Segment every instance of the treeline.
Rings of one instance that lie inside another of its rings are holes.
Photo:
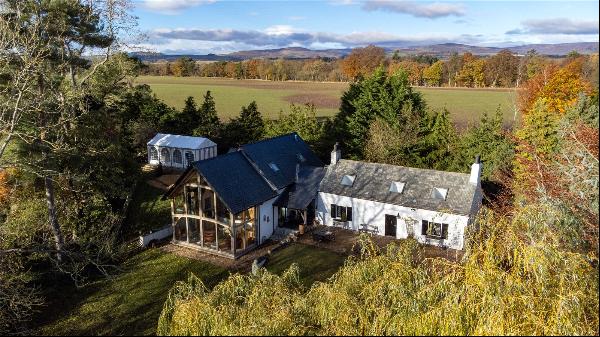
[[[141,74],[160,76],[187,76],[220,77],[240,79],[258,79],[278,81],[294,80],[311,81],[350,81],[370,75],[378,66],[383,65],[389,74],[401,69],[408,74],[409,82],[412,86],[449,87],[520,87],[524,82],[540,73],[545,67],[551,64],[559,65],[581,58],[583,65],[583,76],[590,83],[598,86],[598,54],[584,55],[573,52],[562,59],[549,58],[538,54],[533,49],[523,56],[514,55],[510,50],[503,50],[492,56],[480,57],[468,52],[461,55],[454,53],[445,61],[429,55],[402,56],[395,52],[393,56],[387,57],[383,48],[370,46],[363,48],[356,48],[346,57],[342,59],[325,58],[296,60],[284,59],[255,59],[239,61],[197,62],[184,57],[172,62],[148,63]]]
[[[322,145],[333,138],[342,140],[344,154],[356,158],[428,168],[466,170],[476,154],[482,154],[485,181],[504,186],[503,192],[481,212],[469,233],[463,259],[455,262],[437,258],[424,259],[424,249],[411,239],[378,250],[366,237],[359,242],[359,255],[350,257],[345,265],[328,280],[305,288],[300,284],[297,267],[293,265],[280,276],[261,270],[255,275],[234,275],[211,290],[192,274],[187,282],[180,282],[170,293],[159,321],[157,333],[161,335],[191,334],[196,335],[368,335],[595,335],[599,330],[598,225],[599,116],[598,89],[585,79],[583,59],[574,58],[562,65],[549,64],[525,83],[519,95],[521,119],[515,131],[502,131],[500,116],[489,116],[460,136],[453,131],[446,112],[428,112],[419,94],[412,91],[406,73],[388,75],[383,67],[377,68],[373,74],[352,84],[342,98],[342,105],[330,128],[314,141]]]

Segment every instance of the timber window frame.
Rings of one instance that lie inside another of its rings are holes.
[[[422,220],[422,230],[421,234],[426,237],[435,239],[444,240],[448,239],[448,224],[446,223],[437,222],[425,220]]]

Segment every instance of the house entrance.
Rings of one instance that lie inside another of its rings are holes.
[[[393,215],[387,215],[386,213],[385,218],[385,236],[389,236],[396,237],[397,221],[397,217]]]

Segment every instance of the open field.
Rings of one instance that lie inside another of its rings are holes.
[[[199,104],[206,91],[210,90],[215,98],[217,109],[221,118],[228,119],[239,114],[240,108],[255,100],[264,116],[268,118],[276,118],[280,110],[287,111],[290,103],[303,103],[310,102],[316,105],[318,116],[332,116],[337,112],[341,95],[348,87],[348,83],[292,82],[282,82],[255,80],[241,80],[218,78],[156,76],[142,76],[137,79],[138,83],[149,84],[158,97],[168,104],[177,108],[181,108],[186,97],[193,96]],[[431,109],[439,109],[446,107],[452,115],[455,122],[462,125],[473,121],[477,121],[484,112],[493,113],[499,106],[505,116],[505,120],[509,125],[514,119],[516,96],[513,89],[478,89],[456,88],[416,88],[422,95]]]

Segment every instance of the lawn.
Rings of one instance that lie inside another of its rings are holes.
[[[209,263],[190,259],[155,249],[150,249],[136,255],[125,262],[121,267],[123,271],[112,279],[98,281],[78,289],[67,283],[59,282],[47,294],[48,306],[40,315],[37,323],[41,326],[35,333],[43,335],[155,335],[156,325],[168,292],[176,281],[187,279],[190,272],[201,278],[210,289],[230,274],[227,270]],[[299,244],[294,244],[273,253],[266,268],[273,273],[281,273],[293,263],[299,264],[301,282],[308,287],[315,281],[323,281],[333,275],[343,264],[346,257],[320,248]]]
[[[210,90],[215,98],[217,110],[223,119],[228,119],[239,114],[240,108],[255,100],[264,116],[268,118],[276,118],[281,110],[288,111],[290,102],[299,103],[311,102],[315,104],[318,116],[333,116],[339,109],[339,99],[348,86],[348,83],[295,82],[290,81],[284,82],[253,80],[241,80],[218,78],[157,76],[140,76],[136,82],[149,84],[158,97],[168,104],[177,108],[182,107],[186,97],[193,96],[197,102],[201,102],[206,91]],[[510,89],[476,89],[454,88],[415,88],[421,93],[431,109],[438,110],[446,107],[450,112],[457,123],[463,125],[469,122],[477,121],[484,112],[493,113],[499,106],[508,124],[514,120],[516,97],[514,90]]]
[[[193,260],[162,252],[156,249],[151,249],[134,256],[122,265],[123,272],[113,279],[99,281],[79,289],[69,286],[56,288],[48,296],[50,300],[49,307],[43,312],[41,321],[46,324],[36,332],[43,335],[154,335],[159,316],[169,291],[176,281],[187,279],[190,272],[200,277],[210,288],[230,274],[224,269],[204,262]]]
[[[328,250],[312,246],[296,243],[294,243],[289,246],[272,254],[267,262],[266,269],[273,273],[281,274],[284,271],[293,263],[297,263],[300,270],[300,280],[305,286],[309,287],[316,281],[324,281],[334,274],[344,263],[346,256],[332,252]]]
[[[169,200],[161,200],[164,191],[149,185],[145,181],[145,179],[141,179],[134,192],[130,206],[126,222],[127,226],[126,231],[126,236],[130,237],[138,235],[138,231],[147,232],[153,229],[157,229],[171,223],[171,209]]]

